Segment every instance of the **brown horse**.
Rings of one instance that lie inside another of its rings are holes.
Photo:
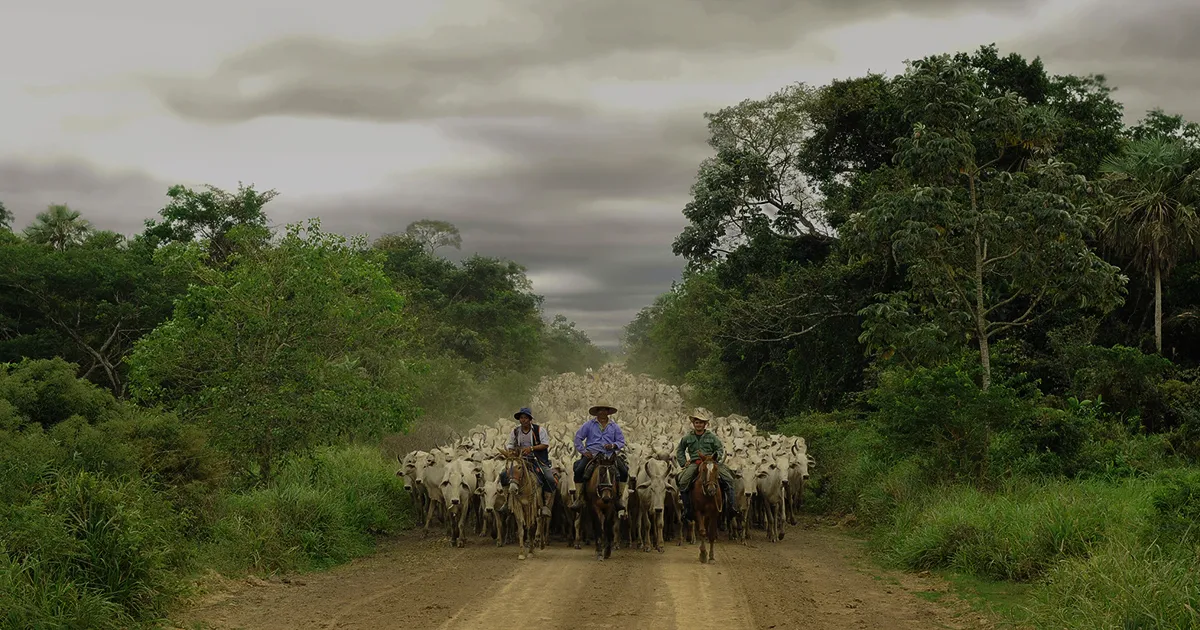
[[[585,511],[590,505],[595,525],[593,532],[595,536],[597,560],[610,558],[614,542],[617,519],[619,483],[615,462],[616,454],[597,454],[592,461],[593,470],[585,488]]]
[[[508,503],[516,522],[517,543],[520,549],[518,558],[522,560],[526,559],[526,554],[532,555],[536,544],[540,524],[539,513],[542,503],[542,495],[540,483],[537,479],[529,462],[514,451],[506,451],[505,456],[505,468],[509,483],[509,494]]]
[[[723,507],[723,497],[719,482],[718,464],[711,455],[701,455],[698,461],[697,475],[690,490],[694,517],[698,528],[697,537],[700,547],[699,559],[701,563],[710,563],[715,561],[713,555],[718,529],[718,523]],[[707,536],[707,552],[705,541]]]

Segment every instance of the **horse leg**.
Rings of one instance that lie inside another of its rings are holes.
[[[698,532],[697,539],[699,546],[699,559],[701,563],[706,563],[707,559],[706,543],[707,531],[707,521],[700,505],[694,505],[693,510],[695,521],[698,526]]]
[[[581,531],[583,512],[582,510],[577,510],[573,512],[573,534],[574,532],[573,543],[574,549],[578,550],[581,549],[581,543],[582,535]]]
[[[525,506],[521,504],[518,498],[518,503],[514,512],[516,523],[517,542],[519,550],[518,560],[522,560],[526,559],[525,538],[526,540],[526,526],[525,519],[526,515]]]
[[[612,555],[612,547],[616,543],[618,536],[618,530],[620,527],[620,518],[614,517],[611,510],[615,509],[610,505],[608,508],[608,527],[606,528],[604,546],[604,554],[605,560]]]
[[[708,563],[711,563],[715,562],[714,555],[717,537],[717,528],[710,526],[709,531]],[[718,515],[713,515],[712,517],[714,521],[721,517]]]
[[[593,502],[592,507],[595,526],[595,530],[593,534],[595,538],[595,544],[596,558],[598,561],[603,560],[603,550],[605,525],[605,521],[599,507]]]

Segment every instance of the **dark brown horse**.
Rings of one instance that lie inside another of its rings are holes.
[[[617,523],[619,481],[615,463],[616,454],[596,454],[591,463],[593,470],[585,488],[585,510],[590,506],[595,526],[593,530],[596,542],[597,561],[611,557]]]
[[[697,475],[690,491],[695,521],[698,527],[697,537],[700,547],[699,560],[703,563],[715,561],[713,555],[718,529],[718,523],[723,507],[723,497],[719,482],[718,464],[711,455],[701,455],[698,461]],[[705,541],[707,537],[707,552]]]

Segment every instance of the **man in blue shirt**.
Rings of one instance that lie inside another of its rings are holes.
[[[588,465],[597,454],[618,451],[625,448],[625,439],[619,426],[609,417],[617,412],[617,408],[605,405],[597,405],[589,409],[589,415],[593,416],[580,427],[574,438],[575,449],[582,456],[574,464],[573,468],[576,500],[571,504],[571,509],[577,510],[583,508],[584,476]],[[624,484],[628,479],[628,465],[623,456],[618,453],[616,464],[619,482]],[[622,498],[618,495],[618,504],[624,509]]]

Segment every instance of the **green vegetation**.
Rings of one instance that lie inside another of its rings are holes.
[[[160,625],[211,569],[230,576],[322,569],[372,551],[376,537],[411,525],[411,505],[383,441],[417,425],[460,428],[496,406],[524,402],[530,385],[546,373],[598,367],[606,358],[571,321],[545,318],[522,267],[511,261],[474,256],[458,264],[436,256],[437,248],[462,245],[454,225],[426,219],[372,243],[323,232],[316,220],[272,234],[263,208],[276,194],[242,186],[237,193],[175,186],[158,218],[133,238],[98,230],[68,206],[52,206],[19,235],[11,231],[11,214],[0,210],[0,628],[126,628]]]
[[[701,164],[674,251],[689,262],[683,279],[628,325],[622,348],[631,368],[690,387],[697,401],[718,411],[744,413],[772,430],[805,436],[815,461],[806,510],[837,515],[853,514],[882,561],[905,569],[943,573],[981,605],[1012,622],[1046,628],[1200,628],[1200,331],[1196,326],[1200,292],[1199,126],[1156,110],[1131,127],[1102,77],[1053,76],[1037,61],[984,47],[973,53],[933,56],[912,62],[900,76],[866,75],[818,87],[798,85],[708,115],[713,157]]]

